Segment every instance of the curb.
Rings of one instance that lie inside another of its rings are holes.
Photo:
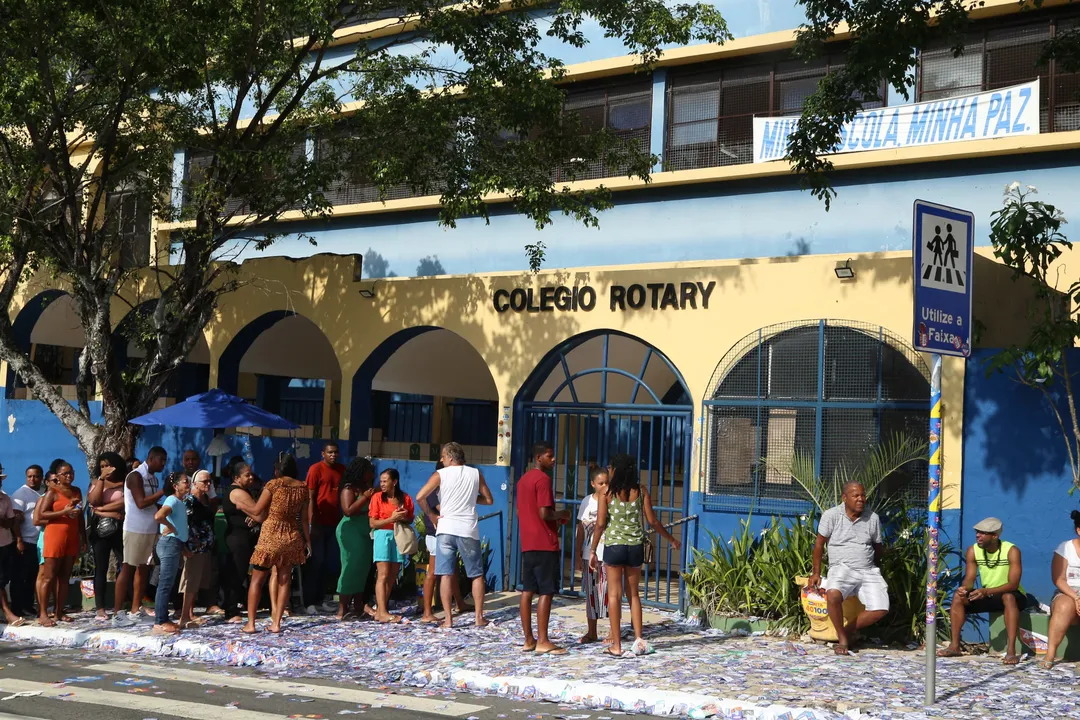
[[[844,718],[871,720],[868,715],[772,705],[652,688],[631,688],[580,681],[570,681],[528,677],[494,677],[470,670],[456,669],[452,671],[421,670],[405,674],[398,682],[411,687],[437,686],[481,696],[486,694],[515,699],[579,705],[595,710],[611,710],[665,717],[714,718],[725,720],[837,720]],[[0,640],[76,649],[94,650],[128,655],[139,654],[215,663],[238,667],[266,666],[280,672],[289,669],[288,652],[264,652],[244,647],[242,642],[207,643],[175,638],[140,635],[113,629],[44,628],[36,626],[4,627]]]

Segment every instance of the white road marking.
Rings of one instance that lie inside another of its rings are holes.
[[[160,698],[144,693],[130,694],[77,686],[54,687],[50,684],[7,678],[1,678],[0,689],[8,693],[37,691],[42,694],[37,697],[87,704],[141,711],[148,716],[155,714],[184,717],[193,720],[273,720],[285,720],[289,716],[246,710],[241,708],[231,709],[224,706]]]
[[[414,712],[456,717],[472,715],[489,708],[489,706],[461,703],[449,700],[421,698],[405,695],[389,695],[352,688],[298,683],[247,676],[227,676],[219,673],[127,663],[105,663],[88,666],[86,670],[101,673],[116,673],[128,676],[137,676],[264,692],[271,692],[281,695],[287,694],[346,703],[358,703],[405,709]]]

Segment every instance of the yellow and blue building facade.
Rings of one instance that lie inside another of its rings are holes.
[[[450,231],[437,223],[438,198],[400,193],[381,201],[361,186],[337,186],[334,217],[317,223],[286,214],[285,239],[244,259],[240,274],[252,281],[226,299],[161,403],[217,386],[292,418],[303,427],[298,439],[236,431],[228,436],[236,452],[261,464],[289,446],[307,463],[317,461],[322,438],[337,437],[346,456],[368,455],[402,470],[407,491],[415,491],[432,471],[432,446],[456,439],[489,479],[500,513],[481,523],[498,556],[493,574],[513,576],[512,483],[526,469],[530,444],[544,438],[556,444],[559,502],[573,510],[587,491],[588,470],[618,451],[636,454],[664,521],[675,523],[685,542],[704,546],[710,533],[729,536],[744,519],[754,526],[808,511],[805,495],[781,469],[804,453],[825,476],[897,432],[926,435],[930,411],[929,359],[912,349],[912,203],[917,197],[975,213],[974,315],[986,327],[969,357],[943,360],[941,443],[943,540],[958,548],[973,542],[972,523],[995,514],[1025,554],[1025,587],[1048,598],[1052,548],[1071,534],[1068,462],[1053,415],[1040,394],[984,369],[995,349],[1024,338],[1027,298],[989,249],[989,224],[1005,185],[1018,180],[1068,212],[1080,175],[1080,76],[1034,64],[1041,43],[1080,17],[1066,2],[1019,14],[1014,0],[988,0],[974,16],[965,56],[925,48],[909,101],[889,90],[881,110],[930,101],[954,111],[962,98],[1036,83],[1038,132],[980,132],[932,143],[881,143],[889,126],[854,151],[835,155],[837,196],[830,211],[803,189],[783,161],[763,161],[754,123],[795,115],[819,78],[843,60],[843,32],[829,58],[808,67],[789,58],[800,10],[791,2],[718,3],[738,37],[724,45],[673,48],[647,73],[609,39],[566,56],[568,102],[660,157],[650,183],[614,176],[603,166],[571,187],[611,187],[615,204],[592,230],[561,218],[541,233],[547,248],[546,268],[529,274],[523,248],[538,237],[532,223],[494,196],[490,222],[465,217]],[[42,280],[26,286],[11,315],[21,343],[65,385],[82,341],[65,293]],[[0,459],[14,478],[25,465],[79,454],[71,437],[4,367],[6,377]],[[646,598],[655,604],[678,605],[680,556],[664,546]],[[178,461],[181,449],[208,445],[208,434],[150,429],[139,445],[164,444]],[[926,502],[926,467],[920,465],[889,480],[915,502]],[[152,222],[148,235],[150,257],[178,227]],[[114,314],[119,330],[129,306],[153,296],[134,286]],[[388,32],[383,24],[341,33],[342,52],[354,37]],[[180,149],[175,158],[179,186],[191,162]]]

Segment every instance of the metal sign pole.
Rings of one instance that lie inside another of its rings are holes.
[[[972,296],[975,216],[970,212],[917,199],[913,206],[913,335],[914,349],[931,354],[931,401],[930,405],[927,539],[925,667],[925,703],[928,707],[936,701],[936,628],[941,498],[941,379],[942,355],[968,358],[971,350]]]
[[[941,376],[942,356],[935,353],[932,357],[931,382],[931,405],[929,429],[928,514],[928,538],[926,600],[926,631],[924,643],[926,656],[925,679],[925,703],[928,707],[936,702],[936,627],[939,542],[941,495]]]

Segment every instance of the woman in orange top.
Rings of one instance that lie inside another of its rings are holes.
[[[412,498],[399,489],[399,472],[392,468],[383,472],[380,477],[381,493],[374,494],[369,503],[369,513],[370,525],[373,531],[373,556],[377,569],[376,591],[377,607],[375,618],[380,623],[398,623],[402,618],[390,613],[388,608],[391,591],[399,573],[401,565],[409,560],[398,551],[393,531],[396,522],[413,523],[414,507]]]
[[[82,491],[73,486],[74,476],[73,468],[69,463],[61,462],[56,465],[57,484],[51,487],[35,508],[37,524],[44,524],[43,563],[39,572],[37,583],[37,591],[39,606],[39,625],[46,627],[54,626],[58,622],[72,622],[71,618],[65,614],[66,598],[72,568],[81,551],[86,548],[86,530],[82,510]],[[47,611],[49,590],[54,587],[56,591],[54,618],[50,619]]]

